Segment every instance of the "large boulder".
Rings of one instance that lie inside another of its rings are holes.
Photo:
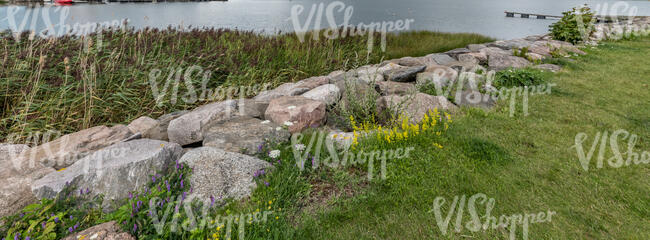
[[[37,201],[35,197],[32,193],[30,187],[33,181],[55,170],[51,168],[45,167],[38,169],[18,169],[14,168],[12,163],[19,154],[24,151],[29,149],[28,145],[17,144],[0,144],[0,163],[3,167],[0,170],[0,218],[16,214],[26,206]]]
[[[332,105],[340,100],[341,94],[341,90],[334,84],[326,84],[315,88],[309,91],[302,95],[302,96],[306,98],[323,102],[328,105]]]
[[[84,239],[93,240],[135,240],[135,238],[128,233],[122,231],[120,227],[115,221],[111,221],[91,227],[80,232],[72,234],[64,238],[63,240],[80,240]]]
[[[30,149],[21,153],[17,161],[14,161],[15,167],[19,169],[23,168],[40,168],[44,166],[60,169],[71,165],[79,159],[84,157],[96,151],[127,139],[133,134],[126,125],[117,125],[113,127],[99,126],[66,135],[52,141]]]
[[[148,133],[151,129],[155,128],[158,124],[158,121],[149,117],[143,116],[133,121],[128,125],[127,126],[132,133],[141,133],[143,138],[149,138]]]
[[[190,151],[183,156],[179,161],[193,169],[193,173],[190,177],[190,183],[194,191],[187,196],[189,201],[197,200],[211,205],[211,198],[224,200],[230,198],[237,199],[241,199],[250,195],[256,186],[254,179],[256,172],[265,169],[272,168],[271,164],[257,158],[212,147],[201,147]]]
[[[460,91],[456,93],[454,100],[455,104],[459,106],[466,106],[487,109],[492,109],[496,104],[496,98],[488,94],[483,94],[477,91],[471,90],[466,90],[464,91]]]
[[[237,117],[225,122],[214,126],[206,130],[204,134],[205,138],[203,142],[203,146],[211,146],[233,152],[239,152],[250,155],[259,153],[260,149],[259,147],[267,141],[276,143],[288,141],[290,135],[289,131],[277,124],[269,121],[263,121],[257,118],[245,117]]]
[[[478,61],[464,61],[466,62],[460,61],[454,61],[456,62],[449,63],[445,66],[447,66],[459,72],[459,73],[466,72],[477,72],[480,68],[480,70],[484,70],[484,68],[478,64]]]
[[[170,113],[162,116],[157,119],[157,124],[152,128],[147,131],[143,134],[143,137],[146,138],[164,141],[169,141],[168,132],[167,132],[169,124],[171,121],[190,111],[179,111],[177,112]]]
[[[388,111],[394,116],[400,116],[403,114],[409,118],[409,122],[414,123],[420,122],[427,113],[436,109],[440,111],[447,111],[454,112],[457,110],[457,106],[450,102],[443,96],[433,96],[422,93],[418,93],[414,95],[404,96],[393,95],[380,97],[377,101],[377,111],[381,113],[385,113]]]
[[[293,83],[285,83],[274,89],[261,92],[261,93],[254,97],[254,100],[263,101],[269,101],[279,97],[286,96],[295,96],[300,95],[312,89],[330,82],[330,76],[318,76],[309,78]]]
[[[458,48],[451,50],[444,53],[446,54],[453,58],[457,58],[458,55],[469,53],[472,52],[469,49],[465,48]]]
[[[412,67],[417,66],[426,65],[427,63],[428,62],[424,59],[420,57],[416,58],[417,57],[404,57],[397,59],[389,60],[389,62],[395,63],[402,66]]]
[[[152,175],[159,173],[165,174],[173,163],[181,157],[183,150],[178,144],[148,139],[140,139],[127,142],[119,143],[96,152],[78,161],[64,170],[50,173],[32,183],[32,192],[39,198],[53,198],[69,184],[76,189],[89,189],[91,198],[100,194],[104,196],[102,205],[106,210],[110,210],[114,207],[113,202],[127,198],[129,192],[140,190],[147,184]]]
[[[445,65],[455,61],[457,60],[453,58],[446,54],[440,53],[433,53],[435,54],[430,54],[424,57],[434,60],[432,61],[439,65]]]
[[[552,56],[551,53],[553,49],[551,49],[551,45],[544,41],[538,41],[536,42],[530,46],[529,45],[528,51],[531,53],[533,53],[541,55],[546,57],[550,57]]]
[[[408,67],[403,67],[395,69],[394,69],[384,72],[384,79],[388,81],[403,82],[410,82],[415,81],[415,80],[417,73],[423,72],[426,68],[425,64],[420,66]]]
[[[513,51],[505,50],[495,47],[485,47],[487,48],[480,49],[479,52],[487,56],[489,61],[489,57],[492,56],[511,56],[513,55]]]
[[[52,168],[46,167],[28,171],[30,172],[20,172],[10,167],[0,170],[0,218],[18,213],[27,205],[34,203],[38,200],[31,191],[31,186],[34,181],[35,180],[56,171]]]
[[[484,44],[470,44],[467,46],[467,50],[468,49],[472,52],[477,52],[481,50],[482,49],[488,47]]]
[[[170,141],[182,145],[186,145],[203,141],[202,132],[212,124],[227,120],[233,117],[237,112],[237,101],[233,100],[228,100],[226,101],[213,103],[199,107],[190,112],[183,115],[171,121],[167,130],[168,136]]]
[[[262,101],[251,99],[243,99],[238,101],[238,111],[239,109],[238,115],[243,116],[247,116],[257,118],[264,118],[264,114],[269,104],[269,101]]]
[[[531,63],[527,60],[523,58],[514,56],[505,56],[491,55],[489,56],[488,65],[490,70],[500,71],[503,70],[510,68],[523,68],[531,65]]]
[[[417,90],[414,84],[408,83],[394,82],[390,81],[386,81],[384,82],[380,82],[376,83],[376,89],[380,94],[385,96],[388,95],[392,95],[396,94],[397,95],[414,94]],[[423,73],[420,73],[417,75],[421,74]]]
[[[3,168],[7,168],[11,166],[12,165],[4,165],[5,164],[11,164],[12,161],[19,156],[22,152],[30,149],[30,147],[26,145],[22,144],[6,144],[2,143],[1,145],[0,143],[0,163],[3,163]]]
[[[276,98],[270,102],[265,114],[265,119],[269,120],[278,124],[283,124],[288,125],[290,133],[295,133],[309,127],[316,127],[324,125],[326,118],[326,104],[323,102],[310,99],[300,96],[286,96],[284,97]]]
[[[476,64],[483,64],[481,65],[487,64],[487,60],[488,60],[487,56],[483,53],[479,52],[469,52],[471,53],[467,53],[458,55],[458,58],[460,62],[468,62]]]
[[[530,47],[533,43],[534,42],[523,39],[513,39],[511,40],[502,40],[487,44],[487,46],[492,47],[497,47],[505,50],[518,49]]]

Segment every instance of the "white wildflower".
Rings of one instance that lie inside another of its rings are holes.
[[[306,148],[304,144],[295,144],[294,147],[296,150],[301,151],[302,151]]]
[[[271,152],[270,150],[269,157],[270,157],[274,159],[278,158],[280,155],[281,151],[279,150],[272,150]]]
[[[294,124],[293,123],[289,121],[285,121],[284,124],[286,126],[293,126]]]
[[[287,109],[293,109],[297,107],[295,106],[291,105],[293,106],[288,106]]]
[[[261,124],[267,124],[271,122],[268,120],[264,120],[266,121],[262,121]]]

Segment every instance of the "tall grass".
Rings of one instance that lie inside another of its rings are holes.
[[[155,102],[148,75],[155,69],[161,70],[161,77],[156,79],[159,86],[164,85],[168,74],[195,65],[211,72],[207,88],[269,84],[273,86],[341,69],[347,69],[405,55],[414,56],[464,46],[470,43],[490,41],[477,35],[424,32],[389,35],[387,52],[381,52],[377,40],[373,52],[367,53],[367,37],[359,36],[332,40],[328,39],[313,40],[309,33],[301,43],[294,34],[265,35],[249,32],[218,29],[197,29],[186,31],[169,29],[120,30],[105,32],[101,35],[93,34],[82,38],[67,36],[54,39],[30,39],[24,32],[19,42],[8,33],[0,33],[0,141],[5,141],[8,135],[13,133],[23,137],[35,131],[57,130],[65,134],[98,125],[124,123],[144,115],[155,117],[172,111],[189,109],[206,102],[163,101],[160,105]],[[187,91],[186,80],[196,88],[201,87],[201,77],[192,75],[187,79],[181,75],[179,90],[179,98]]]

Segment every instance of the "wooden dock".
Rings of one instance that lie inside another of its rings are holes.
[[[560,19],[563,17],[561,16],[551,15],[545,14],[525,13],[517,12],[505,11],[506,17],[514,17],[517,15],[521,17],[519,18],[529,18],[534,17],[537,19]],[[626,21],[630,19],[630,17],[635,18],[643,18],[647,16],[623,16],[595,15],[594,17],[596,18],[597,22],[605,22],[622,21]]]
[[[515,15],[519,15],[522,18],[529,18],[532,16],[537,18],[535,19],[561,19],[562,17],[563,16],[558,16],[543,14],[523,13],[519,12],[515,12],[505,11],[506,15],[506,17],[515,17]]]

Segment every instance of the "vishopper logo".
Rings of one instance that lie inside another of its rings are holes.
[[[650,152],[648,151],[638,152],[634,150],[638,140],[638,136],[622,129],[614,130],[610,135],[608,131],[598,132],[595,135],[592,143],[587,152],[585,152],[585,148],[583,145],[589,137],[587,133],[582,132],[577,134],[574,140],[575,144],[570,148],[575,148],[581,165],[585,171],[588,171],[596,149],[598,148],[598,153],[596,165],[598,169],[603,168],[608,147],[611,151],[612,156],[606,160],[608,165],[613,168],[619,168],[623,166],[627,166],[643,164],[650,164]],[[627,140],[627,151],[622,152],[619,143],[619,139],[623,140]],[[626,154],[626,158],[622,157]]]
[[[63,135],[60,131],[53,130],[49,130],[45,132],[36,131],[28,133],[26,137],[22,138],[21,134],[17,133],[12,133],[7,136],[7,142],[10,144],[25,144],[31,147],[35,147],[59,138]],[[38,159],[33,149],[28,149],[21,152],[10,152],[8,156],[15,170],[22,171],[24,168],[29,169],[33,169],[42,164],[36,162],[40,159]],[[45,151],[46,155],[53,156],[58,150],[47,148]]]
[[[368,53],[372,52],[374,44],[374,33],[381,33],[381,47],[382,51],[386,51],[386,37],[388,32],[409,30],[411,24],[416,20],[408,19],[391,21],[373,22],[366,24],[362,22],[355,26],[349,24],[355,10],[353,6],[346,6],[346,4],[340,1],[334,1],[325,6],[325,3],[313,4],[307,16],[304,24],[301,24],[300,18],[305,10],[305,6],[301,5],[294,5],[291,10],[291,20],[296,34],[300,42],[304,42],[306,34],[312,25],[313,33],[313,40],[320,40],[321,25],[323,21],[324,14],[329,28],[324,32],[324,36],[329,39],[344,38],[348,36],[357,36],[368,35]],[[341,24],[338,24],[334,15],[343,13],[343,20]]]
[[[72,25],[65,23],[69,19],[70,7],[52,6],[48,6],[32,8],[14,6],[10,6],[6,8],[7,17],[0,19],[0,23],[6,21],[16,41],[21,41],[21,36],[24,31],[30,30],[29,40],[33,40],[36,35],[42,38],[48,38],[64,36],[84,36],[93,33],[97,33],[97,40],[95,44],[96,49],[101,49],[104,44],[102,31],[112,29],[120,29],[125,30],[128,23],[128,19],[97,22],[76,23]],[[85,44],[86,51],[92,46],[92,42],[89,38]],[[43,29],[37,29],[38,22],[45,26]],[[58,23],[56,18],[51,16],[58,16]]]
[[[523,239],[528,239],[529,225],[532,223],[542,223],[551,221],[556,212],[549,210],[536,213],[528,213],[507,215],[493,216],[492,211],[496,204],[495,198],[488,198],[486,194],[478,193],[469,197],[469,200],[466,195],[459,196],[455,196],[444,218],[442,209],[447,202],[446,198],[438,196],[434,199],[433,208],[429,212],[433,212],[438,226],[443,235],[447,235],[449,225],[455,211],[456,212],[455,227],[455,232],[459,233],[463,231],[463,226],[472,232],[485,231],[490,228],[494,230],[508,228],[509,232],[509,239],[514,240],[516,237],[517,225],[521,225]],[[470,220],[463,225],[463,221],[465,206],[467,206],[467,210],[470,218]],[[479,215],[479,211],[476,207],[480,205],[484,205],[485,213],[483,216]]]
[[[259,93],[265,91],[270,87],[270,83],[233,87],[234,86],[224,87],[220,86],[211,90],[208,86],[211,80],[212,70],[205,70],[200,66],[194,65],[187,68],[179,67],[170,67],[165,72],[160,69],[154,69],[149,72],[149,82],[153,96],[158,106],[162,106],[167,100],[172,104],[178,103],[179,89],[182,83],[186,90],[181,96],[181,101],[188,104],[192,104],[197,102],[228,100],[238,97],[242,100],[247,96],[257,95]],[[197,81],[193,79],[200,79],[200,91],[197,95],[197,89],[195,85]],[[159,85],[162,81],[164,84]]]
[[[210,213],[211,207],[206,204],[199,208],[194,208],[193,203],[184,199],[183,195],[166,199],[155,197],[149,201],[149,208],[148,215],[152,218],[152,223],[158,235],[162,235],[167,227],[171,232],[190,231],[194,231],[198,229],[220,229],[225,228],[225,235],[223,239],[231,239],[232,232],[237,224],[237,234],[240,239],[245,239],[245,229],[246,225],[257,224],[263,224],[267,222],[269,217],[273,215],[274,211],[269,210],[261,212],[259,211],[248,213],[230,214],[226,216],[217,215],[213,218]],[[181,218],[181,213],[184,213],[185,217]]]
[[[341,143],[335,143],[336,136],[327,133],[323,131],[319,131],[311,134],[307,147],[302,143],[306,135],[301,133],[293,134],[291,138],[291,146],[294,157],[296,161],[296,165],[302,172],[305,168],[305,164],[310,163],[313,170],[318,169],[321,165],[325,167],[335,168],[368,164],[367,176],[369,180],[373,179],[375,172],[376,164],[378,164],[380,179],[385,180],[387,176],[387,172],[386,165],[388,160],[408,158],[415,147],[376,150],[367,152],[362,149],[355,152],[351,150],[351,145],[354,140],[352,140],[353,136],[350,136]],[[321,152],[325,151],[327,156],[321,160]]]

